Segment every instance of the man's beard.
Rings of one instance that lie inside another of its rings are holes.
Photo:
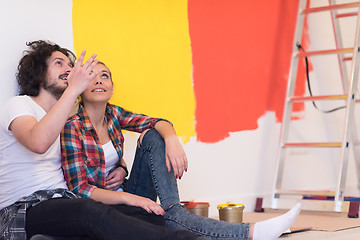
[[[49,82],[45,82],[43,86],[43,89],[47,91],[53,95],[58,101],[59,99],[62,95],[66,89],[67,86],[57,86],[55,83],[51,84],[47,83]]]

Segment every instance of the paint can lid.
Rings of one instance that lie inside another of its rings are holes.
[[[182,204],[187,208],[203,207],[209,207],[209,202],[202,202],[186,201],[181,201],[181,205]]]
[[[243,204],[238,204],[230,202],[225,203],[227,204],[219,204],[217,207],[217,209],[230,208],[242,208],[243,210],[244,206]]]

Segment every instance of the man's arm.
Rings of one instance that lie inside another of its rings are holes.
[[[96,73],[90,74],[94,66],[97,64],[98,60],[94,60],[97,54],[94,54],[83,66],[82,63],[85,55],[85,51],[83,51],[75,66],[71,71],[68,77],[68,87],[58,101],[47,113],[45,117],[38,122],[33,116],[22,116],[13,120],[9,126],[9,128],[12,132],[17,140],[28,149],[33,152],[41,154],[47,151],[48,149],[54,142],[59,135],[67,119],[76,99],[87,87],[91,81],[96,75]]]

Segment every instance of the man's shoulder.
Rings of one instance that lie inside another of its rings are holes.
[[[23,96],[14,96],[8,99],[7,100],[1,108],[1,113],[3,114],[10,113],[16,111],[24,111],[22,110],[31,108],[32,102],[31,98],[29,96],[25,96],[25,95]]]
[[[16,96],[9,98],[1,108],[0,113],[0,127],[7,130],[10,124],[15,118],[20,117],[26,115],[36,116],[36,111],[33,110],[33,107],[31,101],[32,101],[30,97],[26,96]]]
[[[31,98],[29,96],[25,95],[20,95],[22,96],[15,96],[11,97],[6,101],[5,106],[9,105],[18,104],[24,104],[29,103],[31,102]]]

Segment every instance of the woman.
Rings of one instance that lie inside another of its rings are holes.
[[[82,100],[79,110],[66,124],[61,136],[62,144],[62,160],[64,173],[69,189],[83,197],[87,197],[108,204],[124,204],[140,207],[151,213],[164,215],[166,226],[173,230],[189,230],[212,239],[275,239],[291,226],[301,209],[299,204],[282,216],[254,224],[245,223],[241,224],[228,223],[198,216],[191,213],[181,206],[177,187],[176,178],[180,178],[187,169],[187,160],[185,154],[172,126],[168,121],[130,112],[108,103],[113,93],[113,84],[110,71],[102,62],[95,66],[94,71],[99,72],[97,76],[81,96]],[[126,165],[122,159],[122,152],[123,140],[122,130],[128,130],[141,133],[133,165],[129,179],[118,191],[119,185],[124,182],[127,175]],[[155,202],[158,195],[161,206]]]

